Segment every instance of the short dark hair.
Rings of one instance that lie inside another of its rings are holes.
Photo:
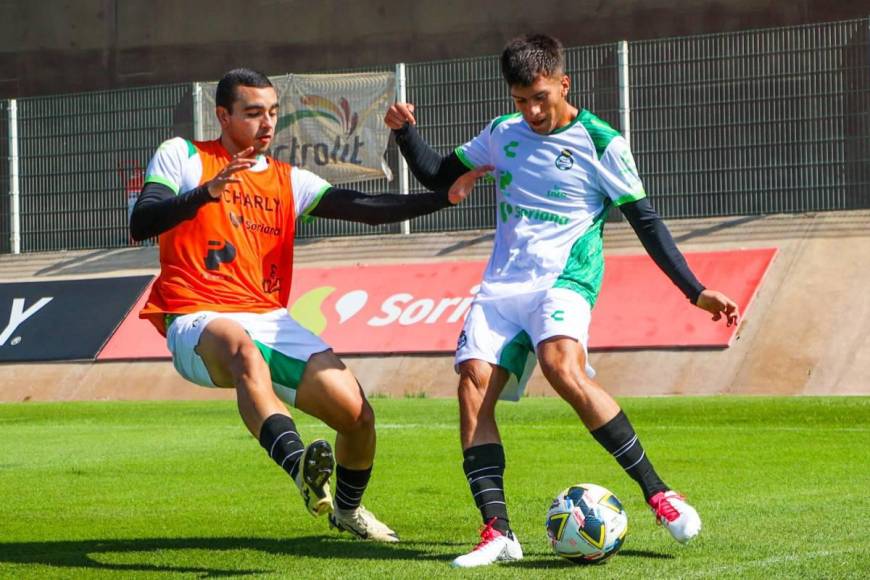
[[[559,40],[548,35],[540,34],[533,34],[520,36],[513,39],[506,45],[502,53],[500,61],[502,74],[509,86],[530,86],[538,75],[550,76],[564,72],[565,63],[563,46]]]
[[[236,98],[236,87],[241,86],[260,88],[271,87],[273,86],[267,76],[257,71],[246,68],[238,68],[229,71],[222,77],[217,86],[215,96],[215,102],[216,106],[223,107],[230,111],[232,110],[232,105]]]

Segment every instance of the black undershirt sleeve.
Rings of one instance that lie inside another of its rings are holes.
[[[407,220],[434,212],[452,205],[449,201],[446,190],[413,194],[367,194],[354,190],[332,187],[323,195],[318,204],[306,215],[364,223],[370,225],[379,225]]]
[[[130,217],[130,235],[136,241],[145,240],[165,232],[182,222],[193,218],[200,207],[204,205],[218,200],[211,197],[206,186],[200,186],[177,196],[168,186],[162,184],[150,182],[145,184],[135,204]]]
[[[440,155],[426,143],[420,135],[415,126],[406,123],[404,127],[398,130],[392,130],[401,153],[408,163],[409,169],[421,184],[428,189],[434,191],[449,188],[458,177],[470,170],[453,152],[444,157]]]
[[[643,198],[639,200],[621,205],[620,209],[631,225],[645,249],[659,267],[687,297],[691,303],[695,304],[704,287],[693,274],[684,257],[677,247],[668,229],[647,198]]]

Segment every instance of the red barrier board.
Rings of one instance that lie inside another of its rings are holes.
[[[723,321],[711,322],[712,315],[692,305],[647,255],[608,256],[601,296],[593,311],[590,332],[590,349],[613,349],[691,347],[724,348],[729,346],[737,331],[737,326],[727,327]],[[777,251],[774,247],[759,249],[696,253],[685,254],[688,263],[697,277],[706,287],[723,292],[739,304],[741,315],[745,315]]]
[[[164,339],[150,322],[139,318],[138,314],[147,301],[153,281],[148,285],[123,321],[98,355],[97,360],[154,359],[162,359],[171,358]]]
[[[290,312],[299,322],[319,335],[340,354],[431,352],[451,352],[485,267],[485,262],[442,262],[435,263],[299,269],[295,272]],[[728,347],[737,329],[712,322],[709,314],[692,306],[646,255],[628,256],[608,256],[601,296],[594,310],[590,336],[590,349],[687,347]],[[776,252],[771,248],[753,250],[689,253],[686,257],[693,271],[708,287],[723,291],[736,301],[744,313],[748,308]],[[140,307],[139,303],[98,358],[103,359],[168,357],[163,340],[150,324],[135,318]]]

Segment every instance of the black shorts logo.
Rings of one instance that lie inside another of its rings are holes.
[[[211,240],[207,242],[209,247],[205,260],[205,267],[209,270],[218,270],[221,263],[227,264],[233,261],[236,257],[237,252],[234,246],[228,241],[221,242],[219,241]]]

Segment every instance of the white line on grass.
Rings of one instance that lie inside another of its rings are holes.
[[[738,564],[728,565],[724,565],[699,571],[689,575],[689,577],[698,577],[717,576],[724,573],[739,573],[750,569],[763,568],[775,565],[799,562],[807,560],[837,556],[856,551],[853,549],[846,549],[842,550],[828,550],[804,553],[800,554],[791,554],[771,557],[760,560],[743,562]]]
[[[811,432],[815,433],[824,432],[870,432],[870,428],[856,427],[796,427],[734,426],[699,426],[641,426],[642,431],[662,430],[667,431],[681,430],[692,431],[705,431],[716,430],[732,432],[750,432],[754,433],[763,431],[772,432]],[[376,423],[376,429],[424,429],[437,430],[458,428],[458,423]],[[531,430],[552,430],[552,425],[511,424],[510,420],[503,420],[504,424]]]

